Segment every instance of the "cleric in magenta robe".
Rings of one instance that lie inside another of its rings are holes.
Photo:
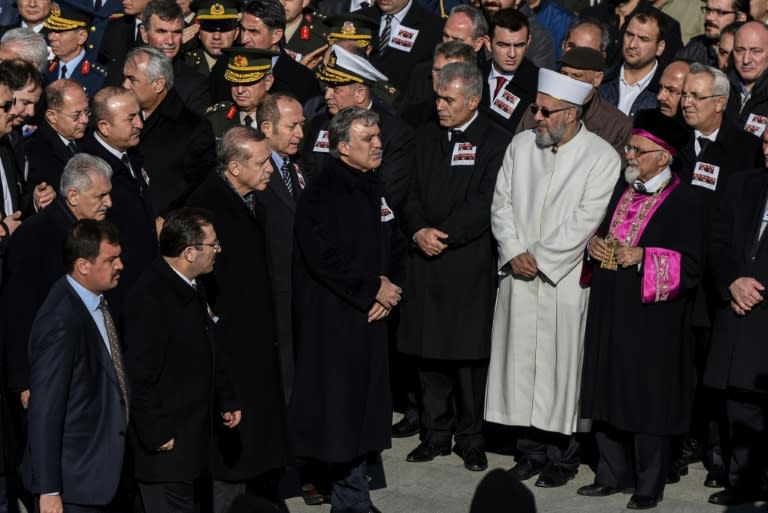
[[[688,432],[695,381],[693,348],[689,326],[692,301],[703,268],[705,210],[693,191],[668,168],[687,134],[674,120],[650,110],[637,113],[626,155],[629,165],[616,187],[598,232],[588,245],[592,275],[585,341],[581,404],[583,418],[593,419],[600,456],[594,484],[579,490],[579,494],[597,496],[625,488],[636,488],[632,500],[653,507],[663,491],[670,458],[671,437]]]

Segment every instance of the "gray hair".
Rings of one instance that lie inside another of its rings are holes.
[[[131,61],[135,63],[138,58],[142,54],[147,56],[147,62],[145,72],[146,78],[151,82],[161,78],[165,78],[165,90],[168,91],[173,87],[174,81],[174,74],[171,61],[162,50],[153,47],[141,46],[133,49],[129,51],[126,57],[126,62]]]
[[[462,62],[454,62],[443,66],[438,73],[437,78],[437,85],[440,89],[448,87],[454,81],[458,80],[462,83],[465,99],[465,103],[469,102],[469,98],[475,96],[482,97],[483,81],[482,75],[476,65]]]
[[[470,18],[472,25],[472,37],[475,39],[487,36],[489,32],[489,25],[483,13],[479,10],[469,5],[460,4],[453,7],[450,12],[450,15],[457,14],[463,14]]]
[[[13,44],[16,50],[16,57],[31,63],[40,71],[44,72],[47,66],[48,58],[48,48],[45,38],[41,35],[29,28],[16,28],[6,31],[0,39],[0,45],[4,45]]]
[[[266,140],[266,137],[261,130],[255,129],[249,126],[235,126],[226,131],[218,145],[217,152],[217,170],[221,176],[224,176],[229,163],[234,161],[244,163],[253,156],[246,144],[252,142],[261,142]]]
[[[435,48],[433,58],[434,60],[440,55],[447,59],[454,59],[458,58],[467,63],[477,63],[477,54],[471,46],[459,41],[448,41],[439,43]]]
[[[726,75],[718,69],[698,62],[695,62],[690,65],[689,75],[698,74],[707,74],[713,81],[712,94],[728,97],[730,92],[730,84]]]
[[[351,127],[354,122],[361,121],[365,127],[370,127],[379,122],[379,114],[371,110],[363,109],[355,107],[348,107],[343,109],[330,120],[329,127],[329,138],[330,154],[334,157],[339,158],[338,145],[343,142],[349,144],[351,136]]]
[[[59,187],[59,191],[62,196],[66,196],[68,190],[74,189],[82,193],[88,190],[92,186],[94,174],[100,174],[110,180],[113,172],[111,167],[102,158],[84,153],[76,153],[67,163],[62,173]]]

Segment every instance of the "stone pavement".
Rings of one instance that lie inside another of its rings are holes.
[[[485,473],[464,470],[462,459],[452,454],[428,463],[406,463],[405,456],[418,444],[418,439],[413,437],[404,439],[393,439],[393,448],[382,453],[383,472],[372,471],[374,486],[372,497],[375,505],[384,513],[468,513],[475,487]],[[535,494],[539,513],[614,513],[632,511],[625,508],[630,495],[618,494],[603,498],[590,498],[576,495],[577,487],[593,482],[593,474],[587,465],[582,465],[576,478],[564,487],[556,489],[542,489],[533,486],[534,478],[527,482]],[[691,466],[689,474],[676,484],[667,486],[664,499],[657,508],[648,511],[656,513],[768,513],[768,506],[764,504],[728,508],[715,506],[708,503],[707,498],[713,491],[702,486],[706,473],[701,463]],[[291,513],[329,513],[330,505],[306,506],[300,496],[286,500]],[[489,468],[508,468],[513,464],[512,457],[488,453]],[[510,508],[498,513],[515,513],[514,505],[510,504]]]

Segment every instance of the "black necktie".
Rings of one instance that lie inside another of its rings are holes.
[[[246,115],[245,117],[244,115],[244,124],[245,126],[252,127],[253,119],[250,115]]]
[[[282,178],[286,188],[291,196],[294,197],[294,191],[293,184],[290,172],[290,160],[288,156],[286,156],[283,161],[280,171]]]
[[[72,154],[76,153],[76,146],[72,141],[68,142],[67,147],[70,151]]]
[[[68,70],[66,66],[67,65],[62,65],[61,70],[61,74],[59,78],[64,79],[62,78],[67,78],[67,74]]]
[[[385,25],[382,33],[379,40],[379,44],[376,52],[380,55],[384,53],[389,43],[390,38],[391,34],[391,26],[393,15],[386,15],[385,20]]]
[[[123,153],[121,159],[122,162],[128,171],[130,175],[134,178],[136,178],[136,177],[132,168],[129,157],[128,157],[127,153]]]
[[[647,194],[647,191],[645,186],[643,182],[639,180],[635,180],[632,184],[636,191],[643,194]]]
[[[123,365],[116,328],[109,310],[106,299],[102,296],[98,308],[102,314],[107,334],[108,342],[117,379],[125,405],[124,407],[126,418],[128,418],[129,410],[125,371]]]
[[[449,130],[449,142],[458,142],[462,140],[464,134],[462,130],[453,128]]]
[[[700,157],[704,152],[707,146],[711,141],[711,140],[705,137],[701,136],[698,139],[700,150],[698,154],[697,153],[697,157]]]
[[[103,7],[103,3],[102,0],[94,0],[94,10],[98,11]]]

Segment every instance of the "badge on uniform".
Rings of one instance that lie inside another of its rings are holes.
[[[300,169],[298,164],[294,163],[293,165],[297,178],[298,183],[302,190],[306,187],[306,183],[303,174]]]
[[[385,198],[382,195],[381,200],[381,223],[391,221],[395,217],[393,212],[386,202]]]
[[[141,173],[143,178],[147,186],[151,185],[150,184],[150,179],[147,173],[143,167],[142,166]]]
[[[287,55],[288,55],[294,60],[300,63],[302,58],[303,58],[303,54],[294,51],[286,48],[284,50]]]
[[[720,168],[719,166],[703,162],[697,162],[693,172],[692,185],[703,187],[712,190],[716,189]]]
[[[458,142],[453,145],[453,150],[451,158],[451,166],[471,166],[475,165],[477,147],[467,142]]]
[[[318,136],[314,145],[313,150],[315,152],[329,153],[329,148],[330,148],[328,136],[328,130],[320,130]]]
[[[405,26],[401,24],[398,28],[397,31],[390,40],[388,46],[405,52],[411,52],[412,49],[416,41],[419,31]]]
[[[762,137],[768,123],[768,117],[762,115],[751,113],[744,127],[746,131],[758,137]]]
[[[515,95],[511,92],[504,88],[502,88],[492,102],[491,109],[506,119],[509,119],[516,108],[520,101],[520,98]]]

